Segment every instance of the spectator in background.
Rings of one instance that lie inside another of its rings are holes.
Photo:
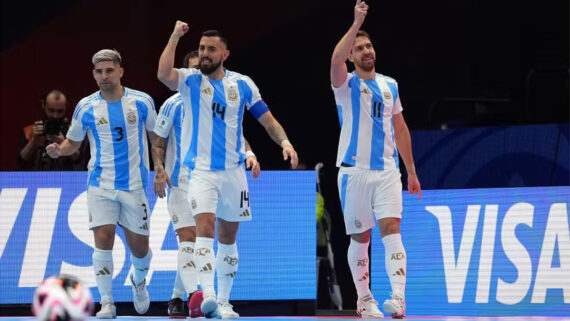
[[[65,116],[67,101],[66,97],[63,92],[57,89],[52,89],[42,94],[41,101],[43,113],[43,120],[39,120],[23,128],[21,143],[21,149],[18,155],[18,165],[21,170],[32,171],[77,171],[86,169],[86,158],[87,142],[76,151],[72,155],[55,159],[50,158],[45,151],[45,147],[52,143],[61,143],[65,138],[69,125]]]

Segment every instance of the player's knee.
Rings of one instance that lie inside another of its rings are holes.
[[[353,240],[359,243],[368,243],[370,240],[370,230],[367,230],[367,231],[360,233],[355,233],[350,235]]]
[[[379,226],[380,232],[382,237],[384,237],[391,234],[396,234],[400,233],[400,219],[396,218],[385,218],[379,220]]]
[[[181,228],[176,231],[178,235],[179,242],[195,242],[196,238],[196,228],[194,227],[183,227],[185,228]]]

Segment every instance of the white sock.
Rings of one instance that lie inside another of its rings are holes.
[[[197,237],[195,243],[194,260],[198,274],[198,279],[203,291],[204,297],[209,296],[215,296],[214,281],[215,257],[213,247],[214,239],[206,237]]]
[[[183,299],[184,293],[185,293],[184,286],[180,277],[178,270],[177,269],[176,274],[175,283],[173,288],[173,292],[171,298],[171,299],[178,298]]]
[[[359,299],[368,295],[371,295],[369,284],[369,259],[368,252],[369,242],[365,243],[360,243],[351,238],[351,241],[348,250],[347,257],[353,280],[357,293]]]
[[[112,291],[113,264],[112,250],[102,250],[95,248],[92,257],[93,262],[93,266],[95,273],[95,277],[98,289],[101,297],[101,301],[109,301],[113,302]]]
[[[198,277],[195,263],[194,258],[194,254],[195,242],[181,242],[179,245],[178,256],[177,260],[178,264],[177,267],[179,276],[183,284],[184,290],[188,293],[194,293],[197,289],[197,285]]]
[[[149,249],[146,255],[141,258],[137,258],[131,251],[131,262],[133,265],[133,279],[136,284],[140,284],[144,281],[149,269],[150,263],[152,256],[152,251]]]
[[[386,271],[389,277],[392,289],[392,293],[404,297],[406,280],[406,253],[401,238],[401,234],[391,234],[384,237],[382,239],[385,249],[385,265]]]
[[[218,285],[218,302],[229,302],[230,293],[233,285],[233,281],[238,269],[238,256],[237,245],[236,243],[230,244],[223,244],[218,242],[218,249],[216,259],[216,266]]]

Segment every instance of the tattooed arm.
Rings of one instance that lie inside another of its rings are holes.
[[[168,174],[164,168],[164,164],[166,145],[166,139],[161,137],[157,135],[151,135],[154,136],[152,147],[152,156],[154,164],[155,175],[154,180],[154,192],[161,198],[166,197],[165,182],[170,187],[172,187]]]

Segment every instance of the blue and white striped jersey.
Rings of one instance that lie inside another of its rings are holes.
[[[399,167],[398,155],[394,136],[393,115],[402,112],[397,83],[394,79],[377,73],[374,80],[363,80],[354,72],[348,74],[347,80],[338,88],[333,87],[341,129],[337,157],[337,167],[343,163],[348,165],[366,169],[381,170]]]
[[[169,176],[173,187],[178,187],[187,188],[188,176],[188,171],[186,166],[182,166],[181,139],[183,104],[180,93],[176,93],[165,101],[161,107],[158,116],[154,129],[155,134],[167,140],[165,155],[165,169]]]
[[[156,112],[152,98],[145,93],[124,87],[125,93],[119,101],[111,103],[104,100],[99,91],[84,98],[76,106],[68,133],[67,138],[73,141],[82,141],[87,133],[89,139],[91,154],[91,158],[88,167],[88,185],[95,186],[106,189],[123,190],[127,191],[140,189],[146,187],[148,181],[149,167],[147,130],[152,132],[156,119]]]
[[[258,119],[269,110],[261,98],[258,88],[250,78],[244,75],[226,70],[224,78],[220,80],[213,80],[202,74],[199,70],[191,68],[189,69],[178,69],[178,90],[183,98],[184,110],[181,147],[186,151],[183,163],[191,169],[211,170],[215,171],[231,169],[243,164],[245,159],[245,148],[242,124],[245,107]]]

